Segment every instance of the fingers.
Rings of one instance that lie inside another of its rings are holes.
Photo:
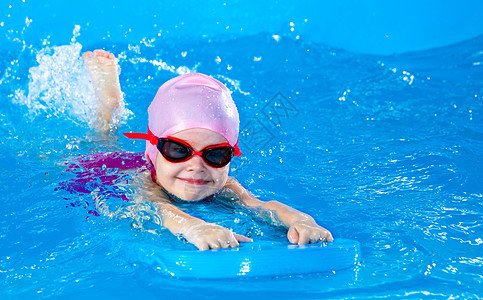
[[[234,233],[234,238],[235,236],[236,241],[241,242],[253,242],[253,240],[252,239],[239,234]]]
[[[226,240],[224,239],[220,239],[213,241],[209,242],[209,249],[215,249],[230,248],[237,247],[240,245],[234,237]]]
[[[198,249],[202,251],[210,249],[209,246],[207,242],[203,242],[199,243],[194,243],[194,244]]]
[[[334,240],[331,233],[327,230],[322,228],[322,230],[312,238],[310,239],[310,243],[327,242],[333,242]]]
[[[208,241],[209,247],[209,249],[220,249],[222,247],[220,241],[210,241],[209,243]]]
[[[239,247],[239,244],[235,237],[233,237],[233,239],[222,242],[222,248],[230,248]]]
[[[296,244],[299,242],[299,235],[295,227],[293,226],[289,228],[287,235],[288,239],[291,243]]]
[[[211,224],[206,224],[205,227],[204,232],[197,232],[195,237],[188,237],[188,241],[195,245],[199,250],[217,249],[226,248],[230,248],[239,247],[239,242],[252,242],[252,239],[235,233],[228,229],[223,227]]]
[[[195,243],[195,246],[200,250],[218,249],[227,248],[232,248],[239,247],[239,243],[235,240],[236,239],[223,241],[220,238],[220,240],[205,242],[199,243]]]
[[[299,238],[298,245],[304,245],[310,243],[312,240],[310,232],[307,231],[309,230],[299,230]]]
[[[290,242],[294,244],[303,245],[311,243],[315,243],[319,242],[318,237],[312,236],[312,234],[305,228],[303,227],[291,226],[287,234],[287,236]]]
[[[334,240],[331,233],[323,227],[317,225],[313,226],[304,224],[298,224],[289,228],[287,236],[290,242],[296,244],[301,245],[317,243],[322,242],[331,242]]]
[[[209,247],[208,249],[215,249],[230,248],[234,248],[239,247],[239,242],[253,242],[253,240],[249,238],[239,234],[233,233],[230,231],[231,235],[225,238],[220,238],[216,240],[211,241],[208,243]]]

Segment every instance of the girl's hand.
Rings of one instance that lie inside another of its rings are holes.
[[[313,243],[324,242],[331,242],[334,240],[330,232],[326,229],[318,225],[314,222],[306,221],[297,222],[289,228],[287,235],[288,238],[291,243],[301,245]]]
[[[221,226],[211,223],[202,222],[204,223],[199,223],[188,228],[184,234],[185,238],[191,243],[195,245],[199,250],[215,249],[226,248],[238,247],[240,242],[252,242],[253,240],[242,235],[236,234],[230,230]]]

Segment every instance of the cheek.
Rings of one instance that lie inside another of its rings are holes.
[[[157,160],[156,161],[156,174],[157,182],[160,183],[165,182],[171,177],[177,174],[177,165],[166,161],[158,156]]]
[[[213,172],[211,173],[212,177],[214,180],[216,185],[222,187],[226,184],[227,178],[228,180],[229,165],[226,166],[220,169],[213,169]]]

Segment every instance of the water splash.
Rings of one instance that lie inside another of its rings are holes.
[[[29,116],[34,119],[38,116],[42,115],[47,118],[53,117],[70,119],[93,127],[97,120],[97,105],[94,91],[89,74],[81,55],[82,45],[74,41],[79,35],[80,26],[75,26],[72,44],[45,48],[37,52],[36,59],[38,66],[30,67],[29,72],[28,95],[21,87],[16,90],[13,102],[27,107]],[[111,125],[115,127],[125,122],[132,113],[122,104],[120,110],[113,115]]]
[[[30,68],[29,73],[28,93],[26,96],[24,90],[18,88],[15,92],[14,102],[18,104],[25,105],[29,111],[29,115],[34,117],[42,114],[46,114],[47,118],[52,117],[64,118],[66,115],[83,122],[91,124],[95,117],[95,95],[86,69],[80,54],[82,46],[76,42],[71,45],[67,45],[55,47],[48,47],[41,50],[37,53],[36,58],[38,65]]]
[[[142,201],[138,203],[134,202],[126,202],[127,198],[125,197],[128,193],[132,199],[133,190],[129,187],[117,186],[104,186],[93,191],[91,195],[92,195],[97,211],[102,215],[114,220],[126,219],[131,225],[131,227],[147,232],[155,234],[160,234],[163,229],[163,221],[160,214],[158,212],[158,206],[151,202],[147,201]]]
[[[80,35],[80,28],[82,28],[78,25],[75,25],[73,32],[73,36],[71,40],[71,42],[73,45],[76,41],[77,37],[81,36]]]

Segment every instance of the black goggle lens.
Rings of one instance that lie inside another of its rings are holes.
[[[230,147],[221,147],[217,148],[214,148],[203,151],[203,155],[202,156],[206,162],[212,166],[217,167],[222,167],[229,163],[231,160],[233,156],[233,149]]]
[[[164,155],[162,156],[167,156],[173,161],[181,161],[185,159],[191,155],[191,153],[190,149],[183,145],[170,141],[165,141],[163,142],[162,143],[162,149],[159,151]]]
[[[192,155],[193,150],[189,147],[178,142],[168,139],[163,138],[159,140],[157,147],[165,159],[171,162],[182,162],[189,159]],[[234,149],[232,147],[224,146],[210,148],[202,150],[202,154],[201,156],[206,163],[211,166],[216,168],[220,168],[228,164],[231,160],[233,156]]]

